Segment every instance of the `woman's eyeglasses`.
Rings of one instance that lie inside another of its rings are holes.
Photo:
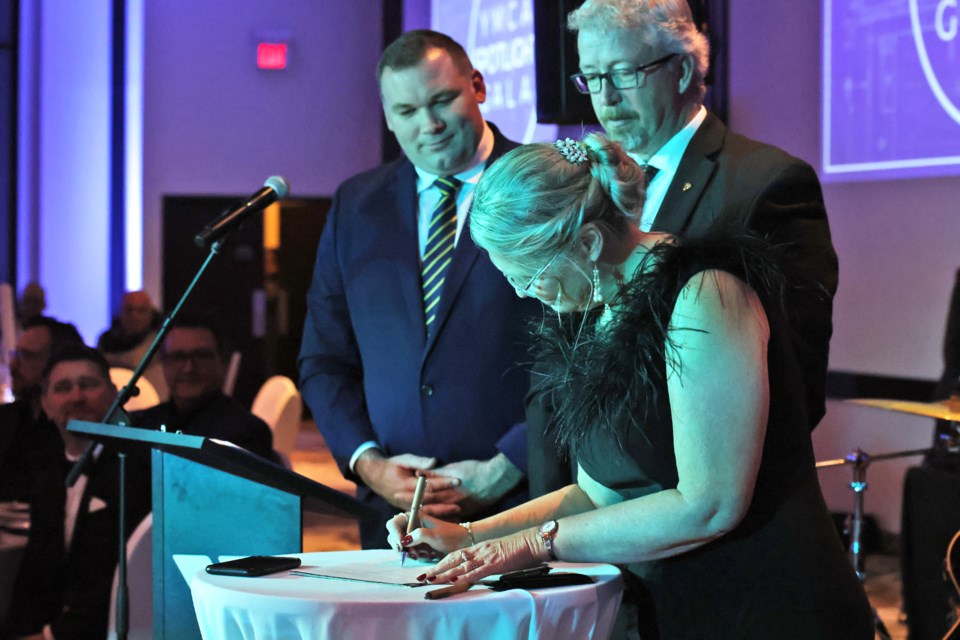
[[[530,290],[534,284],[552,265],[561,254],[562,250],[554,254],[554,256],[527,281],[525,285],[521,286],[519,282],[511,276],[507,275],[506,278],[510,284],[514,287],[516,291],[524,295],[529,295]]]

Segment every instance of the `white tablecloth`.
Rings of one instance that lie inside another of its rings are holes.
[[[233,639],[254,640],[307,639],[311,640],[380,639],[516,639],[608,638],[623,591],[619,571],[612,565],[553,563],[555,570],[583,573],[596,577],[595,584],[527,591],[517,590],[498,592],[476,585],[470,591],[440,600],[426,601],[423,594],[435,587],[412,588],[297,576],[281,573],[255,578],[216,576],[199,571],[190,580],[194,605],[203,637],[210,640]],[[396,552],[386,550],[299,554],[303,569],[366,560],[378,561],[397,556]]]

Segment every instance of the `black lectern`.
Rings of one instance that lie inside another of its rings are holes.
[[[125,452],[152,448],[153,554],[154,620],[153,637],[177,639],[200,638],[190,591],[173,560],[173,554],[207,555],[215,560],[220,555],[270,555],[302,551],[302,518],[304,511],[353,519],[373,516],[372,510],[353,498],[265,460],[229,443],[197,436],[71,420],[67,429]]]

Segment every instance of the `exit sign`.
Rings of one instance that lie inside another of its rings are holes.
[[[285,69],[287,64],[287,45],[283,43],[272,43],[260,42],[257,47],[257,64],[258,68],[263,69],[276,70]]]

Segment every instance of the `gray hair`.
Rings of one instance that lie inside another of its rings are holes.
[[[709,43],[706,37],[699,32],[694,22],[687,0],[587,0],[582,6],[568,15],[568,27],[572,32],[587,31],[605,31],[623,29],[638,31],[646,43],[660,51],[690,56],[694,62],[693,84],[698,90],[698,100],[702,100],[705,93],[705,79],[709,69]]]
[[[599,134],[588,134],[579,144],[585,149],[587,160],[577,163],[570,161],[554,144],[542,143],[523,145],[505,155],[484,172],[476,191],[470,214],[470,229],[473,240],[482,249],[534,270],[559,251],[572,247],[583,224],[591,222],[616,232],[638,223],[645,196],[643,171],[618,144]]]

